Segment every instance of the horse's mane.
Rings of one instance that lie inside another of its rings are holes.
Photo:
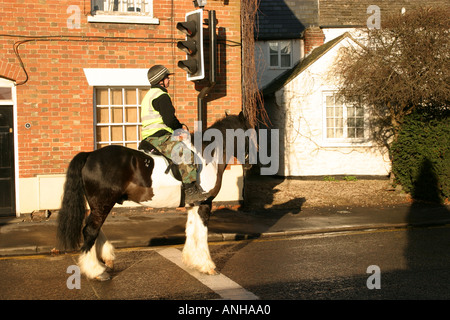
[[[227,129],[231,129],[235,130],[238,129],[242,129],[245,131],[247,128],[247,122],[241,113],[238,115],[227,115],[221,119],[217,120],[209,127],[206,129],[214,129],[218,130],[222,133],[222,137],[226,137],[226,131]],[[211,143],[213,141],[207,142],[209,141],[203,142],[203,147],[205,147]],[[191,138],[193,144],[194,142],[194,136],[192,134]]]
[[[212,125],[208,128],[212,128],[220,130],[224,135],[227,129],[234,129],[243,128],[244,125],[240,119],[238,115],[228,115],[223,118],[218,120]]]

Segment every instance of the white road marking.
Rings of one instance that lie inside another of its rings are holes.
[[[246,290],[238,284],[224,275],[223,274],[213,275],[207,275],[195,270],[190,269],[185,266],[182,261],[182,255],[181,251],[175,248],[167,248],[162,250],[158,251],[160,255],[172,262],[195,278],[209,288],[222,297],[222,299],[231,300],[258,300],[259,298],[252,293]]]

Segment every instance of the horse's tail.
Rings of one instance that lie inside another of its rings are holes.
[[[85,164],[90,152],[81,152],[72,159],[67,170],[66,179],[64,186],[64,191],[62,201],[61,208],[58,214],[58,218],[57,237],[60,247],[69,250],[78,248],[81,237],[81,231],[86,213],[86,204],[84,188],[81,171]]]

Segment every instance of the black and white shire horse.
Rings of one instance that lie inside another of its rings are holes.
[[[141,151],[119,146],[109,146],[90,152],[81,152],[74,157],[68,167],[61,208],[58,217],[57,236],[60,248],[71,251],[79,247],[82,234],[84,239],[78,263],[82,272],[89,278],[101,280],[109,279],[107,268],[113,269],[114,249],[101,230],[104,221],[115,204],[128,200],[155,208],[162,208],[186,206],[188,214],[186,228],[186,241],[182,253],[184,264],[207,274],[216,274],[215,265],[210,256],[207,240],[207,227],[211,211],[212,201],[218,194],[221,186],[223,173],[229,161],[226,156],[237,156],[227,154],[226,139],[223,138],[223,161],[218,162],[202,163],[200,173],[200,184],[204,190],[209,192],[207,200],[196,204],[184,203],[182,183],[168,168],[169,164],[164,156],[150,155]],[[250,127],[242,113],[228,116],[209,127],[220,131],[225,138],[227,129],[241,129],[245,131]],[[211,143],[202,141],[203,151]],[[238,152],[235,144],[234,153]],[[91,211],[87,210],[86,201]],[[245,151],[248,152],[248,144]]]

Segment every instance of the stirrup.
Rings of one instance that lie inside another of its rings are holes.
[[[209,196],[209,193],[203,191],[201,187],[195,182],[193,182],[188,184],[184,184],[185,200],[186,204],[187,203],[199,202],[207,200]]]

